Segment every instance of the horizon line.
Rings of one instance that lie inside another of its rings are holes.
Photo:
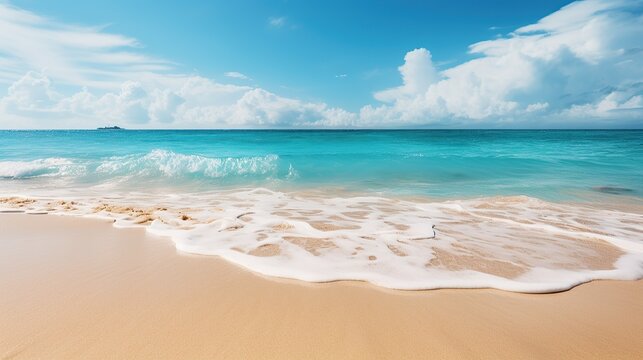
[[[8,128],[0,129],[0,131],[112,131],[116,132],[121,131],[415,131],[419,130],[430,131],[487,131],[491,130],[498,131],[552,131],[550,130],[562,131],[642,131],[643,127],[635,127],[633,128],[148,128],[129,128],[111,129],[89,128],[27,128],[23,129],[17,128]]]

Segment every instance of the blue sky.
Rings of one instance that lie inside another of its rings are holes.
[[[52,1],[17,0],[0,3],[0,30],[6,30],[0,41],[0,104],[0,127],[91,127],[103,121],[138,127],[626,127],[641,127],[641,84],[643,80],[641,0],[610,0],[521,2],[515,1],[213,1],[154,2],[150,1]]]
[[[216,79],[222,79],[224,72],[236,71],[251,77],[254,83],[283,95],[314,101],[322,101],[355,111],[366,103],[374,103],[372,92],[400,83],[397,68],[407,51],[420,47],[430,48],[436,64],[452,65],[468,59],[467,48],[470,44],[507,33],[524,24],[532,23],[565,5],[571,1],[524,2],[520,1],[305,1],[275,1],[253,0],[225,1],[75,1],[71,0],[41,1],[12,1],[17,6],[72,24],[107,25],[108,31],[136,38],[147,53],[177,62],[183,70]],[[270,26],[270,19],[283,19],[278,26]]]

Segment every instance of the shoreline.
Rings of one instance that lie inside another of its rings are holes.
[[[379,287],[400,290],[458,289],[465,288],[479,289],[490,288],[523,293],[546,293],[563,291],[592,280],[635,280],[643,277],[643,270],[639,266],[643,249],[637,235],[643,228],[638,224],[643,208],[639,205],[622,205],[620,210],[610,210],[584,204],[553,203],[526,196],[495,197],[439,202],[419,202],[370,196],[345,198],[311,193],[283,193],[261,188],[248,190],[179,196],[174,193],[161,200],[149,194],[113,195],[106,197],[0,197],[0,213],[22,211],[28,214],[52,214],[112,220],[116,227],[142,227],[152,235],[170,237],[178,250],[187,253],[221,257],[233,264],[267,276],[319,283],[339,281],[364,281]]]
[[[521,294],[488,289],[408,291],[380,289],[368,284],[347,281],[311,284],[293,280],[266,278],[214,257],[179,254],[169,239],[146,234],[143,228],[116,228],[108,221],[62,216],[11,214],[0,214],[0,267],[0,287],[7,290],[0,300],[0,357],[5,358],[285,358],[472,358],[638,358],[643,352],[639,337],[643,329],[643,281],[594,281],[564,292],[549,294]]]

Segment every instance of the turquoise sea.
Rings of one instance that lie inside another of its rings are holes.
[[[179,252],[217,256],[261,274],[315,282],[359,280],[394,289],[471,288],[489,287],[520,292],[556,292],[595,279],[638,279],[643,277],[643,131],[497,131],[493,130],[305,131],[155,131],[97,130],[93,131],[0,131],[0,212],[93,217],[112,220],[116,226],[143,226],[149,232],[172,240]]]
[[[106,184],[137,190],[165,189],[198,191],[245,187],[262,187],[279,190],[331,188],[341,190],[452,199],[500,195],[526,195],[548,200],[584,200],[597,195],[643,197],[643,131],[558,130],[444,130],[348,131],[222,131],[164,130],[154,131],[106,130],[80,131],[0,131],[0,187],[47,186],[73,187]]]

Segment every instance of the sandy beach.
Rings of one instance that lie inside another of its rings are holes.
[[[492,290],[391,291],[356,282],[316,284],[262,277],[213,257],[178,254],[170,239],[146,235],[144,229],[116,229],[107,221],[48,215],[2,214],[0,218],[0,322],[0,355],[1,359],[62,358],[497,358],[593,358],[636,359],[643,355],[643,281],[597,281],[560,293],[540,295],[514,293]]]
[[[643,0],[477,1],[449,0],[417,1],[70,1],[0,0],[0,359],[118,359],[598,359],[643,359]]]

